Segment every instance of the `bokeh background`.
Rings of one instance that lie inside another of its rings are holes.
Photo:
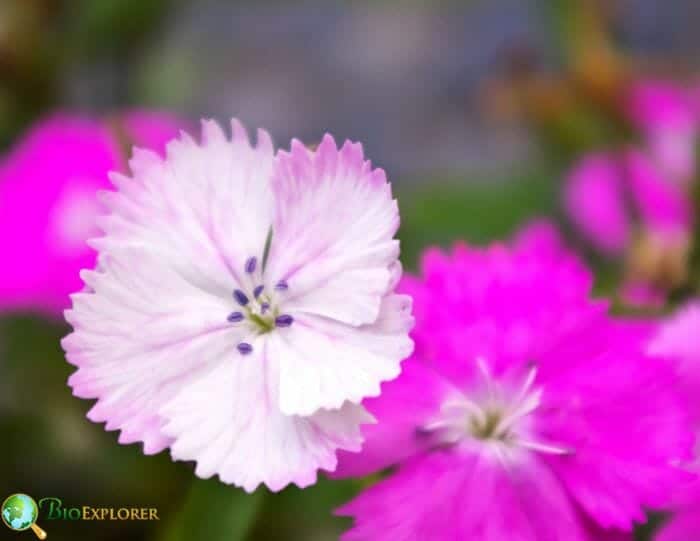
[[[588,149],[612,144],[631,135],[616,109],[622,89],[632,80],[652,76],[693,82],[700,58],[700,4],[694,0],[491,0],[425,2],[300,2],[189,0],[0,0],[0,151],[7,154],[29,126],[51,111],[64,110],[104,117],[133,106],[173,112],[190,122],[208,116],[224,121],[235,115],[249,126],[264,126],[282,146],[293,136],[313,145],[325,132],[363,142],[367,156],[387,171],[402,209],[402,257],[407,268],[414,269],[421,249],[429,244],[449,245],[456,238],[480,243],[504,237],[533,216],[556,218],[598,270],[598,291],[606,293],[622,271],[597,257],[568,228],[559,206],[561,178],[573,159]],[[68,332],[65,322],[27,310],[0,315],[0,496],[20,491],[39,497],[58,496],[68,505],[158,507],[160,522],[42,522],[51,538],[149,541],[288,540],[319,541],[336,539],[348,522],[332,516],[332,509],[353,496],[365,481],[331,482],[324,480],[304,492],[291,487],[275,495],[261,488],[253,496],[215,482],[195,480],[189,463],[172,463],[167,454],[145,457],[137,445],[118,446],[115,435],[84,419],[90,403],[73,398],[65,382],[72,369],[64,360],[58,340]],[[2,540],[16,535],[0,527]],[[647,539],[648,528],[639,531],[639,539]],[[14,256],[3,249],[2,260]]]

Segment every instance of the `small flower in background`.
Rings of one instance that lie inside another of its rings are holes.
[[[398,376],[401,361],[411,353],[411,300],[393,292],[401,274],[398,241],[393,238],[399,224],[398,208],[383,170],[371,168],[359,144],[347,142],[339,149],[328,134],[314,152],[294,140],[290,152],[274,152],[269,135],[260,129],[253,147],[243,126],[234,119],[232,140],[213,122],[203,122],[201,145],[185,134],[168,144],[166,160],[151,152],[137,149],[130,163],[133,177],[111,176],[119,191],[105,193],[102,199],[111,212],[97,221],[105,234],[92,242],[99,252],[97,269],[81,273],[88,290],[72,296],[73,308],[65,313],[75,331],[62,341],[69,361],[79,368],[68,381],[77,397],[99,399],[87,415],[94,422],[106,422],[107,430],[121,430],[120,443],[144,442],[144,453],[156,453],[170,446],[173,459],[197,461],[196,474],[202,478],[218,474],[221,480],[253,491],[261,482],[278,491],[291,482],[303,487],[315,482],[318,469],[334,470],[337,449],[359,450],[362,440],[360,424],[372,421],[359,402],[380,392],[380,383]]]
[[[95,220],[101,209],[96,197],[97,190],[108,187],[108,171],[124,168],[126,158],[124,151],[133,144],[150,146],[162,152],[166,141],[176,135],[182,123],[168,114],[145,111],[129,111],[106,120],[68,113],[56,113],[36,123],[0,161],[0,234],[6,255],[0,275],[0,310],[33,310],[56,317],[69,305],[69,294],[80,289],[82,285],[78,275],[80,269],[92,266],[95,260],[94,251],[87,246],[86,240],[97,232]]]
[[[679,168],[665,163],[673,160],[660,151],[661,157],[650,151],[644,152],[636,148],[617,152],[600,152],[584,155],[574,166],[569,174],[564,187],[564,206],[573,223],[595,248],[608,257],[626,261],[626,274],[620,293],[622,300],[631,306],[663,306],[668,291],[686,283],[692,220],[692,210],[688,183],[691,173],[685,171],[683,177],[671,175],[668,171]],[[675,117],[668,113],[657,120],[646,108],[641,110],[659,123],[651,124],[651,119],[639,114],[651,126],[657,126],[666,138],[665,127]],[[694,129],[689,135],[688,145],[694,145],[695,135]]]
[[[401,377],[382,386],[382,395],[363,402],[378,423],[362,428],[367,440],[360,454],[341,453],[337,476],[363,475],[397,464],[397,470],[338,511],[355,518],[355,525],[343,538],[349,540],[520,540],[565,539],[569,541],[629,538],[633,523],[645,521],[645,509],[667,505],[669,492],[685,477],[670,464],[690,456],[692,444],[684,404],[673,389],[674,373],[667,361],[650,357],[644,351],[653,326],[609,317],[606,302],[589,300],[592,276],[577,258],[562,248],[556,232],[544,223],[525,230],[511,247],[497,244],[483,250],[459,244],[450,255],[434,249],[424,253],[421,277],[405,277],[399,289],[414,295],[415,352],[404,364]]]
[[[679,371],[679,387],[691,406],[693,425],[697,438],[696,445],[696,453],[693,461],[687,465],[687,469],[697,474],[695,478],[674,492],[674,514],[670,520],[661,530],[656,537],[656,541],[686,541],[700,537],[700,474],[700,339],[700,300],[693,300],[668,319],[662,326],[650,346],[650,353],[672,359],[677,363]]]
[[[693,180],[696,172],[696,160],[695,156],[700,112],[697,91],[672,82],[664,81],[645,81],[632,86],[625,100],[624,106],[634,126],[641,131],[645,147],[661,173],[670,183],[687,184]]]

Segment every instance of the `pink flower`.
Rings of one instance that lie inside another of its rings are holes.
[[[658,167],[672,182],[687,183],[693,178],[696,166],[695,155],[699,119],[697,106],[692,91],[674,83],[662,81],[648,81],[635,85],[630,91],[626,104],[629,116],[645,136],[646,144]]]
[[[682,476],[669,463],[689,455],[692,439],[687,430],[685,408],[672,387],[674,374],[667,362],[647,356],[644,351],[651,328],[646,324],[617,320],[608,315],[606,302],[589,300],[592,276],[573,255],[562,249],[552,229],[541,225],[524,233],[511,247],[497,244],[483,250],[459,244],[449,255],[433,248],[424,254],[421,277],[405,277],[400,289],[413,295],[416,321],[414,354],[405,362],[401,377],[382,386],[382,396],[365,400],[365,406],[379,423],[363,428],[367,440],[361,454],[341,453],[337,476],[362,475],[398,464],[397,470],[338,511],[355,518],[355,527],[344,535],[345,540],[439,541],[513,541],[626,539],[633,523],[645,520],[644,509],[665,505],[668,492]]]
[[[657,306],[664,303],[667,289],[680,285],[685,278],[685,270],[692,220],[691,201],[685,187],[668,181],[649,157],[635,148],[619,154],[597,153],[584,156],[573,168],[566,181],[564,189],[564,205],[572,221],[592,245],[607,256],[627,259],[627,275],[620,293],[623,300],[629,305],[644,306]]]
[[[680,187],[668,182],[642,152],[633,149],[619,155],[601,153],[586,155],[572,168],[565,185],[564,196],[565,207],[573,222],[596,248],[609,255],[619,255],[628,249],[632,239],[632,232],[636,227],[665,238],[669,244],[680,242],[688,236],[691,225],[691,202],[685,191]]]
[[[111,175],[119,191],[105,193],[103,199],[111,213],[98,221],[105,235],[93,241],[99,252],[97,269],[82,272],[87,291],[73,295],[73,309],[65,313],[75,331],[62,341],[69,361],[79,368],[68,381],[78,397],[99,399],[87,415],[93,422],[105,422],[107,430],[120,430],[119,443],[144,442],[144,453],[154,453],[170,446],[173,459],[197,461],[196,474],[206,478],[218,473],[221,480],[253,491],[261,482],[276,491],[293,482],[303,487],[315,482],[318,469],[334,470],[337,449],[359,450],[362,441],[360,424],[371,420],[359,402],[380,392],[380,383],[398,376],[401,361],[413,350],[408,333],[412,323],[410,298],[393,293],[401,272],[398,241],[393,238],[399,224],[398,208],[383,170],[371,168],[359,144],[346,142],[340,149],[328,134],[314,153],[295,140],[290,151],[275,153],[268,133],[259,129],[255,147],[242,126],[234,119],[232,140],[213,122],[203,122],[201,145],[185,134],[168,144],[165,161],[152,152],[137,149],[131,162],[132,177]]]
[[[141,111],[132,111],[105,121],[68,113],[58,113],[41,120],[31,128],[0,163],[0,233],[6,255],[0,275],[0,310],[32,309],[56,316],[69,305],[68,295],[82,287],[78,274],[79,270],[94,265],[95,254],[84,242],[96,233],[95,219],[100,210],[95,191],[108,186],[107,171],[121,168],[124,162],[122,146],[148,144],[162,151],[165,140],[176,134],[180,123],[170,115]]]
[[[631,233],[630,219],[625,200],[626,189],[621,171],[622,166],[613,155],[604,153],[595,153],[584,156],[572,169],[566,181],[564,195],[564,205],[572,221],[596,248],[607,255],[623,253],[630,241]]]
[[[648,282],[641,280],[627,280],[620,286],[619,293],[620,298],[627,307],[661,309],[665,306],[667,295],[665,291]]]
[[[687,466],[690,471],[696,473],[695,478],[674,493],[674,504],[675,516],[666,524],[657,537],[657,541],[687,541],[695,539],[700,535],[700,479],[700,339],[700,300],[694,300],[685,306],[663,324],[650,345],[650,354],[668,357],[677,363],[680,377],[679,386],[683,394],[690,403],[694,429],[697,436],[695,460]]]

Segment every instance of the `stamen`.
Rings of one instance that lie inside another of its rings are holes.
[[[270,304],[266,302],[263,302],[261,305],[261,314],[265,314],[270,308]]]
[[[493,381],[490,369],[488,365],[486,360],[482,357],[478,357],[476,360],[477,365],[483,381],[485,385],[486,389],[487,396],[490,401],[494,399],[495,395],[493,385]]]
[[[524,397],[519,403],[515,403],[511,409],[505,413],[498,426],[499,431],[507,431],[520,419],[527,416],[539,407],[542,392],[541,390],[537,390]]]
[[[280,280],[274,287],[275,290],[280,291],[285,291],[288,289],[288,285],[286,281],[284,280]]]
[[[257,299],[264,289],[264,287],[263,285],[259,285],[257,286],[256,286],[253,292],[254,297]]]
[[[279,316],[275,319],[275,323],[277,327],[290,327],[293,322],[294,321],[292,316],[284,314]]]
[[[459,416],[464,411],[468,412],[471,416],[475,418],[480,422],[484,422],[485,418],[485,412],[479,405],[464,396],[458,399],[444,403],[441,408],[441,412],[449,414],[452,413],[452,416]]]
[[[532,387],[537,375],[538,371],[537,366],[533,364],[528,371],[526,378],[515,402],[519,402],[525,397]]]
[[[241,312],[233,312],[227,317],[227,321],[231,322],[232,323],[236,323],[241,321],[245,318]]]
[[[245,270],[248,274],[252,274],[255,270],[257,265],[257,258],[255,257],[251,257],[246,261],[245,266]]]
[[[245,355],[250,354],[253,350],[252,345],[248,343],[244,342],[242,342],[237,345],[237,348],[240,353],[240,354]]]
[[[515,440],[515,442],[520,447],[545,454],[564,455],[569,455],[574,454],[574,450],[566,448],[539,442],[520,439]]]
[[[233,291],[233,296],[237,303],[238,302],[241,306],[245,306],[248,304],[249,300],[248,298],[243,291],[237,289]]]

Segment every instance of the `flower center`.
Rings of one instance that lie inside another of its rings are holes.
[[[500,434],[498,430],[502,417],[502,413],[496,410],[492,410],[490,411],[484,411],[483,416],[474,416],[469,418],[469,425],[468,429],[474,438],[481,440],[496,439],[504,439],[505,434]]]
[[[295,319],[290,315],[281,313],[279,306],[274,301],[274,297],[266,291],[262,284],[262,272],[258,271],[257,257],[251,257],[245,262],[244,270],[249,279],[250,284],[261,284],[249,286],[249,290],[237,289],[233,291],[232,296],[238,307],[227,316],[227,321],[233,324],[247,325],[253,333],[258,335],[268,333],[279,327],[290,327]],[[237,346],[238,351],[243,355],[249,354],[254,350],[249,342],[240,342]],[[280,281],[273,287],[277,294],[284,294],[288,289],[288,284],[284,281]]]
[[[487,448],[502,460],[512,456],[520,450],[562,455],[572,453],[569,449],[540,441],[534,436],[533,415],[540,405],[542,390],[533,386],[538,373],[535,366],[529,369],[522,383],[518,386],[512,387],[500,386],[494,381],[484,360],[480,358],[477,362],[481,374],[483,386],[472,397],[462,394],[447,399],[442,405],[439,415],[433,420],[422,427],[418,432],[429,436],[437,446],[452,446],[463,445],[469,447]]]

